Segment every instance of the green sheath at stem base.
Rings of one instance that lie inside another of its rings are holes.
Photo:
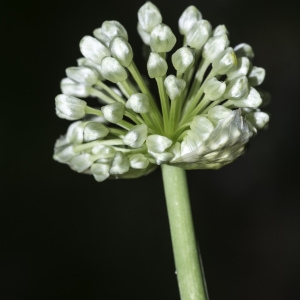
[[[177,278],[181,300],[209,300],[206,294],[205,279],[201,271],[201,267],[199,257],[195,236],[189,197],[186,175],[186,171],[184,169],[163,164],[162,169],[163,180],[168,213],[173,249]]]

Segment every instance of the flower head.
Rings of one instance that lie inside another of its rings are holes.
[[[151,172],[159,165],[168,164],[187,169],[217,169],[233,161],[244,152],[249,139],[268,124],[269,115],[260,110],[269,98],[269,94],[257,87],[264,81],[265,69],[253,65],[254,53],[250,45],[244,43],[234,46],[230,46],[227,29],[223,24],[213,28],[209,21],[205,20],[199,10],[194,6],[187,7],[180,17],[178,24],[181,35],[182,45],[174,50],[178,40],[168,25],[164,24],[160,10],[148,0],[137,12],[137,28],[142,40],[149,48],[149,55],[146,63],[149,80],[144,79],[134,62],[134,55],[126,29],[117,21],[104,21],[101,26],[93,31],[93,36],[84,36],[80,42],[80,50],[83,56],[77,60],[78,65],[66,69],[66,77],[61,82],[61,92],[55,99],[57,115],[61,118],[76,121],[69,126],[66,134],[62,136],[55,142],[54,159],[69,166],[77,172],[92,174],[97,181],[102,181],[108,178],[133,178],[145,175]],[[156,83],[159,99],[155,98],[148,85],[151,80]],[[89,105],[89,98],[98,99],[98,107],[93,107]],[[170,69],[174,70],[175,74],[167,73]]]

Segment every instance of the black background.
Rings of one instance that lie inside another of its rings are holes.
[[[140,50],[142,43],[136,31],[137,11],[144,1],[123,1],[119,0],[101,1],[0,1],[1,96],[0,105],[1,168],[0,233],[0,300],[45,299],[133,299],[142,300],[179,299],[160,170],[140,179],[97,182],[90,176],[76,173],[52,159],[54,141],[65,132],[70,123],[55,116],[54,98],[60,92],[59,82],[65,75],[65,68],[76,65],[76,59],[81,56],[78,45],[81,37],[90,34],[106,20],[119,20],[127,30],[137,64],[145,66]],[[178,37],[177,20],[187,5],[196,5],[211,25],[225,24],[229,30],[231,44],[249,43],[255,51],[255,65],[265,67],[267,74],[263,87],[272,94],[272,101],[267,110],[271,115],[270,126],[251,141],[247,154],[219,171],[188,171],[188,178],[196,232],[203,259],[210,300],[289,300],[300,299],[299,278],[300,262],[299,123],[300,11],[288,1],[279,2],[258,0],[173,1],[155,1],[163,16],[163,22],[169,25]]]

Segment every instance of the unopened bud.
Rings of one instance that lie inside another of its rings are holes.
[[[55,152],[53,158],[55,160],[61,163],[65,163],[69,162],[72,158],[76,156],[76,152],[74,151],[74,147],[75,146],[71,145],[63,148],[56,149],[56,146],[55,148]]]
[[[150,37],[150,45],[153,51],[158,53],[171,51],[174,46],[176,42],[176,38],[169,26],[166,25],[162,23],[158,24],[158,26],[157,24],[151,32]]]
[[[179,75],[183,74],[185,72],[191,67],[194,62],[194,54],[192,50],[188,47],[181,47],[172,55],[171,59],[174,67],[177,71]]]
[[[224,119],[228,117],[232,114],[232,110],[224,107],[225,106],[220,105],[216,105],[208,111],[208,117],[211,122],[216,126],[220,120]]]
[[[234,51],[235,51],[237,57],[247,56],[250,60],[254,58],[254,53],[252,48],[249,44],[243,43],[241,43],[234,47]]]
[[[97,64],[101,64],[102,59],[107,56],[110,56],[110,52],[108,48],[95,38],[90,36],[86,36],[81,39],[80,44],[80,50],[83,55],[84,56],[92,61]]]
[[[213,77],[204,82],[204,92],[210,101],[211,100],[215,100],[221,97],[225,91],[226,90],[226,86],[225,82],[218,81],[215,77]]]
[[[133,58],[133,52],[131,47],[129,43],[122,37],[115,37],[112,41],[110,45],[110,49],[113,57],[115,57],[119,62],[122,66],[127,67],[130,65]]]
[[[255,128],[260,129],[264,128],[267,123],[268,123],[270,118],[268,114],[264,112],[258,111],[254,111],[256,112],[251,112],[247,114],[246,115],[246,120],[250,122]]]
[[[103,112],[105,119],[112,123],[116,123],[120,122],[123,118],[124,112],[124,106],[122,103],[118,102],[114,102],[114,103],[106,105],[101,107],[101,111]]]
[[[254,87],[259,85],[264,81],[266,72],[264,68],[253,66],[248,75],[249,84]]]
[[[110,41],[110,40],[104,33],[102,28],[100,27],[101,28],[96,28],[93,32],[93,34],[96,38],[97,39],[103,44],[107,47],[109,47]]]
[[[115,83],[121,82],[127,79],[128,75],[125,69],[118,61],[118,60],[112,57],[106,57],[102,60],[101,64],[101,68],[102,74],[105,79]]]
[[[60,83],[60,87],[63,94],[70,96],[79,97],[88,97],[90,93],[92,87],[81,84],[78,83],[69,78],[63,78]]]
[[[124,144],[129,146],[133,148],[138,148],[142,146],[142,145],[145,141],[147,137],[148,131],[147,125],[143,124],[142,124],[134,126],[132,129],[130,129],[123,139]]]
[[[168,75],[164,81],[164,85],[166,89],[166,91],[169,97],[172,101],[180,96],[184,90],[186,85],[186,83],[183,79],[177,78],[177,77],[173,75]]]
[[[149,33],[142,29],[142,28],[140,24],[141,23],[138,23],[137,28],[137,30],[141,38],[144,43],[144,44],[149,45],[150,45],[150,33]]]
[[[128,35],[126,30],[123,25],[119,22],[114,20],[110,21],[104,21],[101,26],[102,32],[107,38],[110,42],[111,41],[117,36],[122,37],[127,41],[128,39]]]
[[[205,44],[203,48],[202,56],[207,60],[210,62],[212,62],[225,50],[229,43],[228,36],[224,34],[222,35],[220,35],[209,38],[207,42]]]
[[[179,30],[182,35],[187,35],[190,30],[194,24],[202,19],[202,15],[201,13],[195,6],[191,5],[184,10],[179,19],[179,24],[178,22],[179,28]]]
[[[154,4],[149,1],[147,1],[138,11],[138,18],[139,24],[142,30],[146,32],[150,33],[156,25],[161,23],[162,21],[162,17],[159,10]]]
[[[237,65],[233,70],[228,73],[227,72],[227,76],[228,80],[231,80],[237,77],[244,76],[242,75],[246,76],[248,74],[250,66],[251,66],[250,60],[246,57],[241,57],[237,58]]]
[[[131,156],[130,156],[129,160],[130,162],[130,166],[135,169],[144,169],[148,167],[149,163],[149,161],[147,157],[144,156],[146,155],[140,154],[135,154]]]
[[[251,87],[250,86],[250,91],[248,95],[245,99],[235,100],[229,100],[228,102],[236,107],[243,107],[256,108],[261,105],[262,101],[261,97],[259,93],[255,88]]]
[[[156,78],[164,76],[166,74],[168,67],[168,66],[165,60],[158,54],[154,52],[151,52],[148,59],[147,66],[148,74],[150,78]]]
[[[130,163],[128,158],[121,152],[117,151],[115,155],[113,160],[112,165],[109,172],[113,175],[123,174],[127,172],[128,171],[130,167]]]
[[[212,65],[213,69],[217,74],[224,75],[231,71],[235,66],[236,68],[237,60],[235,53],[231,47],[227,47],[213,62]]]
[[[150,105],[149,103],[149,99],[147,95],[142,93],[138,93],[131,95],[128,99],[125,105],[126,107],[127,108],[132,109],[134,112],[139,113],[147,113],[149,110]]]
[[[87,142],[103,138],[109,133],[109,129],[105,126],[102,124],[98,122],[88,122],[84,128],[84,141]]]
[[[79,66],[80,67],[70,67],[66,69],[66,75],[71,79],[77,82],[82,84],[91,86],[95,84],[97,82],[98,78],[98,74],[93,70],[87,67],[83,67]]]
[[[93,162],[89,153],[82,153],[84,154],[80,154],[72,158],[69,162],[71,168],[76,171],[80,173],[86,170],[91,166]]]
[[[218,25],[213,31],[213,33],[212,31],[213,36],[224,35],[222,34],[228,35],[229,32],[228,31],[225,25]]]
[[[59,117],[64,119],[71,120],[77,120],[82,118],[86,115],[85,111],[87,104],[86,102],[82,100],[72,96],[68,96],[63,94],[60,94],[55,97],[56,113]]]
[[[161,153],[163,152],[172,145],[172,140],[164,136],[163,136],[155,134],[147,137],[146,142],[147,146],[149,151],[157,153]]]
[[[246,76],[242,76],[235,78],[228,83],[226,90],[224,94],[224,98],[234,100],[238,100],[244,98],[248,95],[249,91],[249,87],[248,80]]]
[[[86,57],[82,57],[78,59],[77,60],[78,66],[87,67],[97,72],[98,76],[98,80],[102,81],[105,79],[102,77],[101,70],[101,66],[98,64],[96,64],[89,59],[85,58]]]
[[[211,29],[212,31],[211,25],[207,20],[201,19],[201,20],[196,22],[191,28],[186,35],[186,42],[189,46],[198,50],[202,48],[202,47],[207,41],[211,34]]]
[[[109,171],[110,167],[108,164],[98,163],[94,163],[91,167],[91,171],[96,181],[101,182],[108,178],[110,176]]]
[[[212,131],[213,131],[214,127],[211,121],[207,118],[203,116],[199,115],[195,116],[190,126],[191,129],[194,134],[196,134],[198,140],[202,142],[203,141],[204,141],[208,138]]]

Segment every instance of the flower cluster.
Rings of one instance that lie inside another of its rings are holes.
[[[137,30],[149,53],[147,63],[148,79],[141,75],[133,60],[133,53],[126,30],[119,21],[104,21],[101,26],[93,31],[93,36],[84,36],[80,42],[80,50],[83,56],[77,60],[77,66],[66,68],[66,77],[61,82],[61,93],[55,97],[56,113],[61,118],[74,121],[69,127],[66,134],[56,141],[54,152],[54,160],[67,164],[77,172],[92,174],[97,181],[102,181],[108,178],[133,178],[145,175],[152,171],[159,165],[168,164],[188,169],[217,169],[233,161],[243,153],[247,142],[253,136],[269,122],[269,115],[261,111],[261,107],[268,102],[270,94],[256,87],[263,82],[266,70],[253,64],[254,53],[250,45],[244,43],[231,47],[227,29],[223,24],[213,28],[210,22],[202,18],[201,12],[194,6],[187,7],[181,15],[178,23],[183,45],[169,55],[177,40],[170,27],[163,23],[160,11],[153,3],[147,2],[139,9]],[[149,88],[153,81],[157,87],[157,100]],[[170,65],[174,74],[166,74]],[[95,103],[94,107],[88,105],[89,101]]]

